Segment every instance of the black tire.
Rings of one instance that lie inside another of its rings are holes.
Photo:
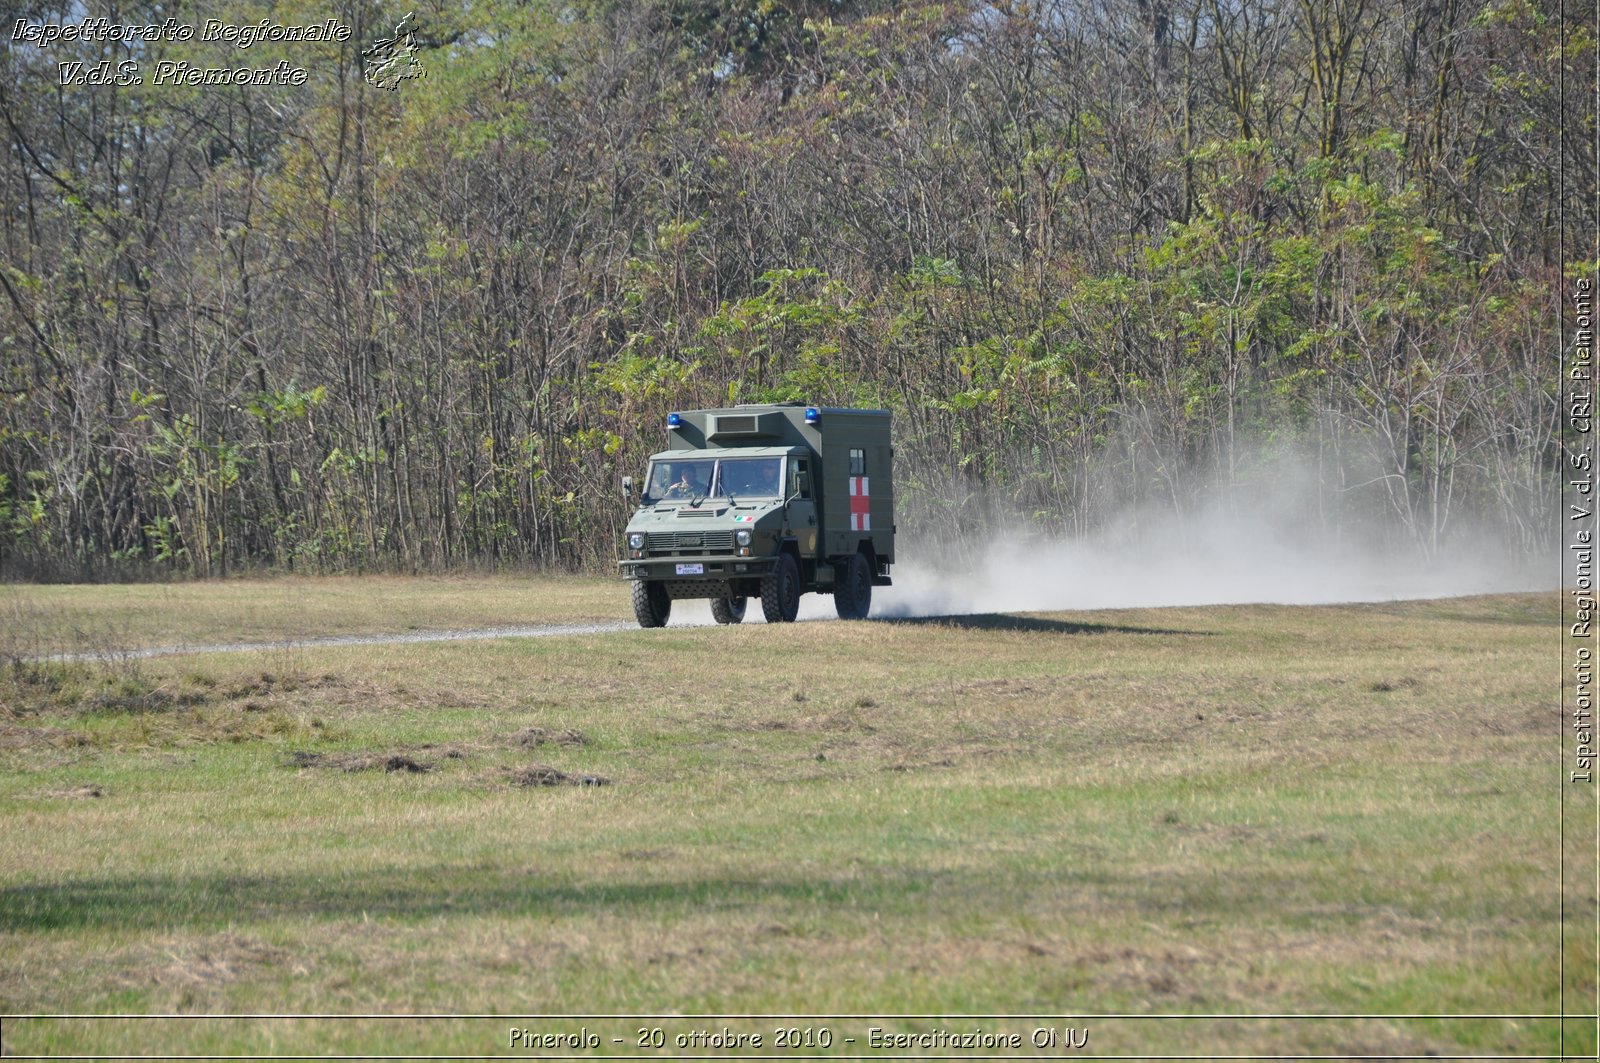
[[[671,613],[671,600],[662,584],[654,581],[636,580],[632,586],[632,604],[637,621],[642,628],[656,628],[665,626]]]
[[[867,559],[862,554],[858,553],[851,556],[845,565],[841,580],[834,593],[836,611],[841,620],[865,619],[870,611],[872,592],[872,576]]]
[[[747,607],[747,599],[743,597],[730,597],[711,599],[711,610],[713,617],[718,624],[738,624],[743,620]]]
[[[770,623],[791,622],[796,619],[801,591],[798,568],[792,556],[781,553],[772,571],[761,580],[761,599],[764,618]]]

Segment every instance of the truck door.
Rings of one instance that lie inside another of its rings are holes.
[[[813,480],[809,459],[805,457],[791,457],[788,462],[787,496],[790,500],[787,507],[787,523],[791,534],[796,540],[801,558],[815,558],[818,553],[818,518],[814,496],[816,486]]]

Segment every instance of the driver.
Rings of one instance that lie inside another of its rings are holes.
[[[685,466],[679,479],[666,488],[665,497],[672,498],[688,498],[697,496],[702,493],[699,478],[692,468]]]

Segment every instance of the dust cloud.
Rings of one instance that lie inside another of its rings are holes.
[[[1074,537],[1044,535],[1025,517],[1006,517],[1004,505],[978,495],[962,496],[943,535],[930,533],[915,511],[900,515],[892,587],[875,589],[871,617],[885,619],[971,614],[1245,604],[1305,605],[1423,599],[1557,589],[1563,581],[1555,510],[1524,513],[1522,526],[1476,518],[1461,504],[1432,532],[1421,526],[1424,514],[1410,513],[1411,525],[1374,490],[1364,500],[1320,482],[1312,464],[1290,458],[1257,462],[1255,479],[1241,488],[1198,490],[1181,510],[1170,500],[1123,503],[1096,532]],[[707,602],[674,602],[673,626],[696,626],[712,622]],[[829,594],[806,594],[801,601],[799,620],[832,619],[836,610]],[[1537,547],[1510,545],[1515,538],[1534,539],[1527,529],[1549,526],[1551,535]],[[751,599],[745,623],[761,623],[760,602]]]
[[[1266,520],[1214,511],[1184,523],[1183,533],[1161,534],[1162,521],[1126,522],[1117,530],[1071,542],[1014,535],[1000,537],[988,551],[965,549],[971,560],[953,559],[954,551],[907,541],[897,551],[903,561],[894,570],[894,587],[877,591],[872,616],[887,618],[979,613],[1261,603],[1317,604],[1435,598],[1556,588],[1560,583],[1560,560],[1517,556],[1491,536],[1460,533],[1430,557],[1419,549],[1369,542],[1340,541]]]

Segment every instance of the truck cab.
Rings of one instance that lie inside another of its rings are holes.
[[[864,618],[870,610],[872,587],[890,585],[894,551],[892,451],[889,412],[786,404],[766,404],[668,414],[668,449],[652,455],[636,500],[631,479],[624,479],[625,494],[638,505],[626,528],[620,567],[631,583],[635,616],[643,628],[665,625],[674,599],[707,598],[718,623],[740,623],[750,598],[758,598],[767,622],[794,621],[803,593],[832,594],[840,618]]]

